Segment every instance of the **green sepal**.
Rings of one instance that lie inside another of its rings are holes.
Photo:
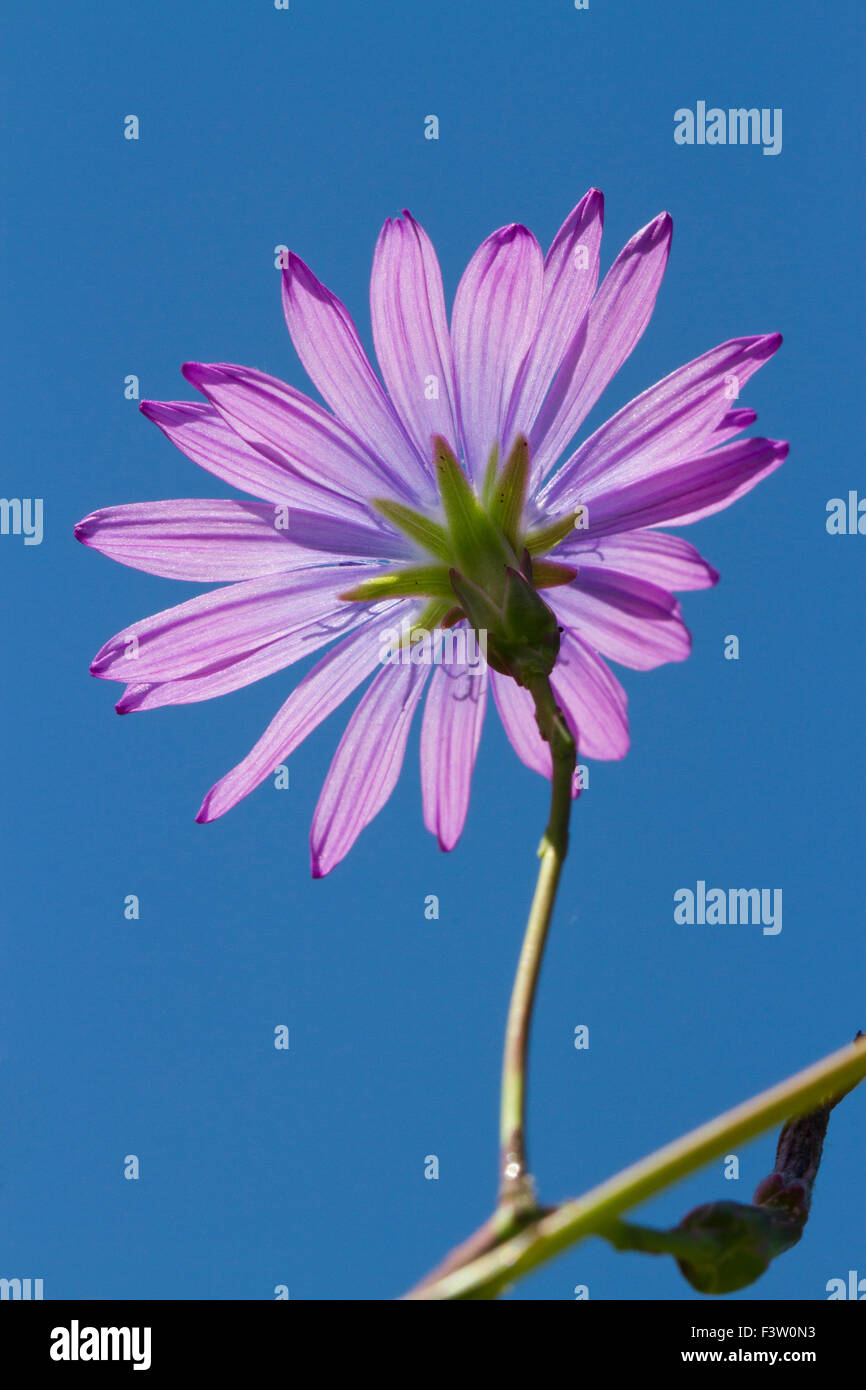
[[[543,559],[532,560],[530,577],[536,588],[541,589],[564,586],[572,582],[577,576],[577,568],[562,563]]]
[[[427,632],[453,625],[453,622],[449,622],[450,615],[455,611],[452,601],[445,599],[432,599],[425,606],[420,614],[413,622],[410,629],[410,639],[418,629]]]
[[[447,568],[442,565],[428,565],[397,568],[363,581],[354,588],[338,596],[345,601],[371,601],[390,598],[427,596],[437,598],[452,598],[452,591]]]
[[[478,633],[486,632],[486,660],[494,670],[511,676],[523,686],[534,676],[551,674],[559,650],[560,632],[556,617],[540,597],[524,574],[508,565],[501,609],[485,590],[455,570],[450,573],[451,584],[469,621]]]
[[[548,524],[529,531],[524,538],[524,543],[531,555],[545,554],[554,548],[573,531],[578,512],[572,512]]]
[[[459,600],[464,614],[472,626],[477,630],[496,630],[503,625],[504,615],[485,590],[452,568],[449,577],[452,590]]]
[[[438,435],[434,441],[434,463],[454,559],[462,570],[469,572],[498,596],[504,585],[504,567],[514,561],[514,556],[501,533],[483,508],[462,468],[446,441]]]
[[[386,499],[374,499],[371,505],[397,528],[431,553],[446,561],[450,560],[450,546],[445,528],[430,518],[401,503]]]
[[[521,572],[509,566],[504,605],[505,621],[509,636],[518,648],[515,653],[524,675],[538,671],[548,676],[554,667],[560,644],[560,629],[555,615],[536,590],[534,576],[532,582]]]
[[[481,490],[481,495],[483,506],[489,510],[490,503],[497,478],[499,463],[499,446],[497,442],[492,448],[486,468]]]
[[[529,444],[525,435],[518,435],[501,472],[489,494],[488,511],[494,523],[505,536],[512,548],[517,549],[520,523],[525,503],[529,476]]]

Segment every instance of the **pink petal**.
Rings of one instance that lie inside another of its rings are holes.
[[[425,704],[421,736],[421,775],[425,825],[437,837],[442,850],[451,850],[460,838],[467,814],[473,771],[486,709],[487,685],[487,663],[473,666],[462,661],[436,666]],[[467,630],[462,623],[456,631]]]
[[[723,509],[750,490],[781,465],[788,453],[788,443],[756,437],[735,442],[622,487],[592,495],[590,485],[587,496],[589,523],[584,535],[593,538],[611,533],[657,525],[683,525]]]
[[[391,557],[404,558],[411,552],[396,535],[392,538],[373,529],[264,502],[206,499],[176,499],[123,505],[97,510],[75,526],[76,539],[121,563],[159,576],[198,582],[225,582],[306,568],[334,557],[358,559]]]
[[[381,385],[364,350],[354,324],[344,304],[320,282],[300,258],[292,253],[283,274],[283,304],[287,325],[298,355],[313,383],[336,415],[363,443],[372,457],[387,461],[389,472],[400,478],[406,491],[416,490],[420,496],[430,495],[431,485],[428,461],[419,455]]]
[[[324,877],[346,855],[363,829],[368,825],[387,801],[399,777],[411,722],[430,669],[427,664],[411,665],[385,665],[363,696],[352,716],[331,763],[313,818],[310,843],[313,877]]]
[[[233,654],[202,668],[191,676],[167,681],[127,685],[115,707],[118,714],[146,711],[166,706],[193,703],[215,698],[244,687],[291,665],[350,632],[382,611],[382,605],[342,604],[338,609],[311,619],[289,634],[254,648],[248,653]],[[401,605],[409,613],[415,614],[418,605],[406,600]]]
[[[315,728],[335,710],[379,664],[382,636],[395,620],[391,617],[385,621],[369,622],[336,645],[315,665],[294,690],[248,755],[210,789],[196,818],[200,822],[210,822],[222,816],[274,772]]]
[[[679,591],[702,589],[715,585],[719,578],[718,572],[701,556],[695,547],[682,538],[653,530],[638,530],[586,540],[578,531],[554,550],[556,560],[577,565],[579,578],[583,578],[584,566],[607,568],[644,580],[668,590]]]
[[[344,565],[324,567],[243,581],[198,596],[130,626],[108,641],[93,660],[91,673],[101,678],[135,682],[168,681],[199,674],[229,660],[242,658],[279,638],[292,638],[287,648],[293,661],[310,649],[310,624],[316,629],[330,617],[350,607],[337,596],[369,574],[369,566]]]
[[[530,433],[545,396],[585,315],[597,287],[604,207],[603,195],[591,188],[569,215],[558,232],[545,259],[542,309],[535,338],[524,361],[513,392],[504,436],[507,443],[517,432]]]
[[[214,406],[205,403],[141,401],[141,412],[156,424],[175,446],[207,471],[245,492],[268,501],[293,505],[369,523],[368,509],[360,503],[308,481],[276,450],[262,451],[250,445],[231,429]]]
[[[578,742],[579,753],[583,756],[605,760],[617,760],[624,757],[629,747],[626,693],[603,659],[569,629],[561,634],[561,648],[551,679],[553,689]]]
[[[441,434],[456,448],[458,444],[454,395],[454,371],[440,267],[432,243],[422,227],[404,210],[404,219],[387,219],[375,249],[370,291],[373,337],[384,381],[421,457],[432,461],[432,436]],[[435,398],[427,397],[435,389]]]
[[[551,759],[549,745],[542,739],[536,723],[534,701],[528,691],[516,683],[512,677],[503,675],[491,669],[489,675],[495,702],[506,733],[519,759],[532,770],[549,778],[551,774]]]
[[[606,760],[623,758],[628,750],[627,698],[621,685],[602,659],[567,629],[561,636],[561,648],[551,679],[554,692],[577,742],[579,755]],[[506,732],[519,758],[530,768],[549,778],[551,774],[550,750],[537,728],[532,697],[511,678],[492,671],[490,675],[495,701]],[[577,779],[572,794],[578,796]]]
[[[542,300],[543,280],[543,259],[536,239],[525,227],[515,224],[500,229],[485,240],[468,265],[456,290],[451,328],[457,384],[458,402],[466,465],[471,477],[483,478],[492,446],[501,443],[512,390],[524,357],[533,340]]]
[[[640,231],[627,244],[608,273],[570,347],[534,427],[530,438],[534,485],[545,476],[579,428],[587,414],[639,340],[651,316],[669,253],[673,223],[665,212]]]
[[[649,670],[667,662],[684,660],[691,651],[691,635],[682,620],[679,604],[667,591],[643,580],[599,568],[585,567],[572,585],[551,591],[549,601],[562,624],[578,635],[584,643],[609,658],[634,669]]]
[[[271,449],[301,475],[338,496],[342,494],[364,502],[374,497],[396,493],[414,502],[416,496],[395,470],[368,454],[361,443],[342,424],[302,393],[263,372],[231,364],[185,363],[182,369],[186,378],[212,402],[233,429],[253,447]]]
[[[714,431],[712,440],[713,444],[720,444],[726,442],[738,433],[754,424],[757,419],[757,411],[747,408],[730,410],[723,418]]]
[[[563,511],[579,504],[590,483],[601,481],[606,490],[626,485],[720,443],[719,427],[731,413],[731,391],[741,390],[750,377],[776,352],[782,341],[779,334],[730,340],[680,368],[628,404],[587,439],[564,464],[544,490],[544,503]],[[736,420],[737,429],[744,427]]]

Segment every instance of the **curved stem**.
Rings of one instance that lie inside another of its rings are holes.
[[[534,698],[539,731],[552,750],[552,785],[549,821],[539,848],[540,867],[513,988],[506,1027],[502,1079],[500,1133],[500,1180],[499,1207],[526,1211],[535,1207],[534,1190],[528,1167],[525,1122],[528,1054],[531,1019],[541,964],[562,867],[567,854],[576,746],[546,676],[537,676],[527,686]]]

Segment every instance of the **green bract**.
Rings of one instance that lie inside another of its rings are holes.
[[[443,437],[434,438],[434,463],[444,523],[400,503],[385,499],[374,501],[376,509],[431,557],[431,562],[394,566],[341,595],[347,601],[371,601],[390,598],[425,597],[431,601],[422,616],[451,624],[465,618],[486,640],[487,661],[496,670],[513,676],[520,684],[552,670],[559,650],[559,628],[555,616],[538,591],[569,583],[577,573],[573,567],[535,557],[551,549],[572,530],[577,515],[573,512],[543,527],[523,529],[529,470],[529,448],[526,436],[519,436],[500,470],[498,449],[493,449],[479,498],[452,450]]]

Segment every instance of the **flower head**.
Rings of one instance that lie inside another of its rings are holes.
[[[187,363],[182,370],[205,402],[142,402],[141,410],[195,463],[259,501],[194,499],[131,504],[94,511],[75,528],[78,539],[121,562],[158,575],[225,585],[122,630],[101,649],[90,668],[95,676],[125,682],[119,713],[207,699],[241,687],[324,648],[246,758],[210,789],[197,818],[217,819],[271,774],[315,727],[371,677],[334,754],[313,819],[311,839],[313,874],[327,874],[383,806],[398,778],[414,713],[426,689],[420,744],[424,817],[443,849],[453,848],[463,828],[489,688],[516,754],[531,768],[550,776],[550,750],[538,732],[525,680],[538,670],[550,674],[555,695],[584,757],[615,760],[628,750],[626,695],[604,658],[641,670],[687,657],[691,641],[672,591],[709,587],[719,576],[688,542],[654,528],[683,525],[726,507],[781,464],[788,445],[764,438],[737,438],[756,415],[732,404],[751,375],[778,349],[779,334],[734,338],[687,364],[633,400],[560,461],[587,415],[646,328],[667,261],[672,221],[663,213],[631,238],[597,288],[604,199],[591,189],[565,220],[546,256],[525,226],[511,225],[491,234],[476,252],[458,284],[449,327],[438,261],[429,238],[409,213],[385,223],[376,247],[371,282],[372,328],[382,381],[373,370],[348,311],[295,254],[287,258],[282,277],[286,322],[301,361],[329,409],[262,371],[235,365]],[[405,635],[394,658],[393,632]]]

